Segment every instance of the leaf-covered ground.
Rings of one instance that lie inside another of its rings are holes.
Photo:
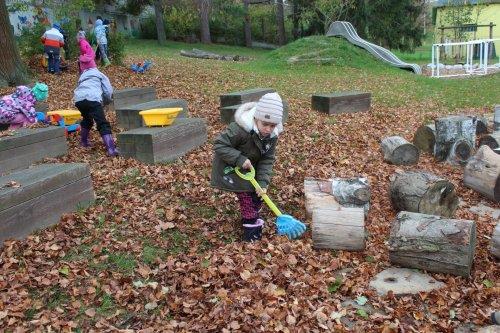
[[[32,332],[37,331],[176,331],[195,332],[264,331],[303,332],[318,331],[449,332],[465,322],[484,327],[491,309],[499,309],[499,266],[488,253],[488,239],[496,222],[491,217],[474,215],[468,208],[482,201],[493,207],[500,207],[462,185],[462,169],[435,162],[431,156],[423,155],[417,167],[446,177],[454,183],[462,202],[455,217],[477,221],[477,243],[472,276],[468,279],[442,274],[431,275],[447,285],[441,291],[408,296],[378,297],[367,285],[374,275],[389,266],[387,242],[390,225],[395,216],[388,194],[389,177],[397,169],[411,169],[384,164],[379,148],[379,140],[386,135],[400,135],[410,140],[420,123],[444,114],[464,111],[482,114],[490,111],[498,92],[491,87],[483,93],[476,88],[485,83],[479,79],[466,80],[460,99],[447,99],[446,91],[452,91],[455,83],[437,83],[392,69],[372,71],[368,68],[306,67],[293,68],[278,64],[272,69],[267,54],[255,53],[258,62],[237,64],[182,58],[167,48],[159,49],[148,43],[138,43],[129,48],[128,62],[153,57],[154,68],[144,75],[136,75],[123,68],[113,66],[105,70],[115,88],[155,86],[160,98],[185,98],[189,103],[190,116],[207,119],[209,142],[174,163],[148,166],[133,160],[107,158],[97,132],[91,133],[95,148],[88,150],[79,147],[76,137],[69,137],[70,153],[65,157],[49,161],[90,163],[97,200],[91,207],[63,216],[58,226],[38,232],[22,241],[7,241],[0,254],[0,331]],[[292,241],[276,236],[272,226],[273,216],[265,211],[267,223],[262,242],[250,244],[240,242],[238,205],[234,195],[213,190],[209,186],[212,140],[224,127],[218,120],[218,94],[252,87],[275,87],[290,104],[290,119],[280,140],[271,196],[285,211],[305,221],[303,177],[367,176],[372,188],[372,205],[366,222],[369,235],[365,252],[313,250],[309,231],[301,240]],[[310,94],[314,92],[353,89],[373,91],[372,110],[368,113],[329,117],[310,110]],[[73,70],[58,78],[39,72],[39,79],[50,84],[50,109],[71,107],[72,91],[78,77]],[[360,296],[366,297],[369,307],[359,310],[348,304]],[[499,75],[482,79],[498,88]],[[115,126],[114,114],[107,114]]]

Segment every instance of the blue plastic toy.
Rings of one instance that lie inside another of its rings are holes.
[[[70,125],[65,125],[64,117],[63,117],[58,114],[55,114],[47,116],[47,120],[50,122],[57,124],[57,125],[65,128],[65,133],[66,137],[70,133],[76,132],[80,130],[80,125],[81,124],[77,123]]]
[[[139,63],[135,64],[135,63],[130,66],[131,70],[136,73],[143,73],[152,67],[152,62],[148,60],[147,60],[143,63]]]
[[[266,194],[264,194],[261,196],[264,201],[277,217],[276,222],[277,231],[278,235],[286,235],[290,239],[295,239],[301,236],[306,230],[305,224],[300,221],[289,215],[283,214],[281,212]],[[252,167],[250,171],[245,174],[240,171],[239,167],[236,167],[235,170],[236,174],[243,179],[248,180],[253,185],[256,190],[261,191],[262,189],[258,183],[255,179],[255,169]]]

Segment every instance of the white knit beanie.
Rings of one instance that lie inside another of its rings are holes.
[[[283,105],[282,100],[278,93],[267,93],[260,98],[256,105],[256,109],[254,117],[259,120],[271,123],[278,124],[282,123],[283,113]]]

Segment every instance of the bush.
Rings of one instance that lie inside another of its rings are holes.
[[[125,42],[125,37],[123,33],[117,32],[110,32],[108,38],[108,49],[110,56],[111,60],[114,64],[123,65],[124,56],[125,56],[124,48]]]
[[[33,27],[29,28],[25,27],[22,29],[21,34],[18,38],[18,44],[20,52],[23,57],[30,58],[36,55],[40,55],[44,53],[44,47],[41,41],[42,36],[46,30],[45,26],[41,23],[36,23]]]
[[[173,6],[171,10],[167,12],[165,19],[166,23],[166,28],[167,38],[175,40],[181,40],[183,41],[190,38],[194,35],[199,37],[200,25],[199,18],[196,11],[192,10],[191,8],[177,7]]]
[[[243,7],[239,4],[228,2],[221,2],[212,12],[210,26],[212,41],[217,42],[221,42],[233,45],[245,45],[244,30],[244,12]]]
[[[65,46],[64,48],[66,52],[65,57],[66,60],[72,59],[76,59],[78,57],[79,53],[79,47],[77,43],[76,37],[77,31],[76,26],[73,22],[68,22],[61,25],[61,27],[64,32],[65,42]]]

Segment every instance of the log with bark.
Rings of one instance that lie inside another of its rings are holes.
[[[397,211],[408,211],[450,217],[454,214],[458,206],[458,198],[455,192],[455,187],[452,183],[445,179],[430,173],[423,171],[416,170],[414,171],[401,171],[396,173],[391,177],[390,190],[391,200],[394,207]]]
[[[493,234],[490,243],[490,247],[492,255],[498,259],[500,259],[500,221],[496,226],[493,232]]]
[[[484,195],[493,201],[500,202],[500,155],[496,154],[489,146],[482,145],[477,152],[470,160],[467,164],[464,170],[464,185]]]
[[[490,147],[491,149],[495,149],[500,147],[500,131],[496,131],[491,134],[486,135],[482,137],[481,138],[479,142],[479,146],[486,145]]]
[[[470,158],[473,154],[473,145],[471,145],[470,141],[466,139],[459,139],[454,142],[449,151],[446,161],[451,164],[456,165],[465,165]]]
[[[399,136],[393,136],[384,138],[381,142],[381,149],[384,156],[384,160],[392,164],[399,165],[410,165],[418,163],[419,156],[419,152],[418,148],[403,138]]]
[[[436,137],[435,156],[438,161],[443,161],[448,160],[448,156],[452,155],[450,162],[455,162],[457,155],[461,161],[468,151],[467,146],[474,148],[477,122],[476,119],[465,116],[447,116],[449,117],[440,118],[435,120]],[[465,140],[470,144],[468,145],[462,141],[458,144],[454,144],[459,140]]]
[[[472,268],[476,239],[476,226],[473,220],[446,219],[439,216],[401,211],[391,225],[389,241],[389,258],[391,263],[405,267],[416,268],[434,272],[451,274],[468,277]]]
[[[320,179],[306,178],[304,182],[304,186],[306,201],[306,215],[312,218],[312,232],[313,246],[316,248],[322,248],[352,250],[363,250],[365,247],[365,218],[368,212],[370,197],[370,190],[368,182],[365,178],[359,178],[347,179],[337,178],[325,180]]]
[[[436,139],[435,138],[435,124],[427,124],[419,127],[415,133],[413,140],[413,144],[422,151],[424,152],[433,154],[434,152],[435,143]]]

